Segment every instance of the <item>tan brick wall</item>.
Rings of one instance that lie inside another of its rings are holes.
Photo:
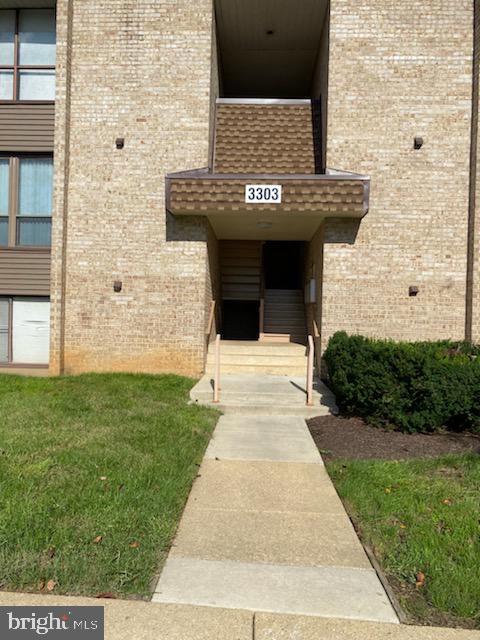
[[[62,312],[64,317],[63,356],[65,373],[98,370],[169,371],[197,375],[203,368],[208,225],[202,217],[180,222],[165,214],[164,175],[170,172],[208,165],[212,40],[212,8],[209,0],[58,0],[59,21],[55,204],[53,238],[52,323],[52,373],[60,371],[62,360]],[[68,83],[66,53],[66,11],[72,9],[71,42],[70,130],[67,139],[64,125],[68,112]],[[122,293],[113,293],[113,280],[122,280]],[[125,148],[117,151],[114,139],[125,137]],[[62,286],[66,295],[61,305]]]
[[[331,0],[330,57],[327,165],[371,175],[370,211],[361,224],[330,221],[325,227],[323,299],[323,343],[338,329],[370,335],[410,340],[464,337],[471,92],[473,4],[471,0],[429,0],[407,0],[401,3],[391,0]],[[422,135],[426,143],[420,151],[413,151],[413,138]],[[409,285],[419,286],[418,297],[408,297]]]

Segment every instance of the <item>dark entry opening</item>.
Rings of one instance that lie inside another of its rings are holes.
[[[270,241],[265,243],[263,253],[263,261],[265,284],[265,289],[302,289],[303,261],[303,243],[299,242],[277,241]]]
[[[224,300],[222,307],[222,338],[226,340],[258,340],[259,336],[259,302],[249,300],[243,301],[233,300]]]

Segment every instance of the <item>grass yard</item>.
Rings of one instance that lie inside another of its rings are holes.
[[[167,553],[186,499],[217,418],[217,412],[187,403],[192,380],[175,376],[156,376],[121,374],[90,375],[52,379],[0,376],[0,589],[91,595],[108,594],[119,597],[148,595],[152,581]]]
[[[364,542],[373,549],[412,621],[455,626],[480,627],[480,456],[474,452],[437,458],[402,461],[339,460],[328,462],[328,470]]]

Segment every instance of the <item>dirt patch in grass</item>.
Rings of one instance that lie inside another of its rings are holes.
[[[340,459],[372,459],[391,460],[429,457],[434,458],[451,453],[480,452],[480,435],[464,433],[458,434],[449,432],[433,434],[409,434],[370,426],[361,419],[357,418],[346,418],[330,415],[311,419],[308,424],[312,436],[323,457],[327,460]]]
[[[478,628],[476,621],[472,619],[456,616],[444,611],[432,607],[427,598],[421,590],[417,589],[414,585],[399,579],[391,573],[386,576],[395,594],[396,598],[400,602],[406,619],[405,622],[409,624],[442,627],[469,629],[474,629]]]

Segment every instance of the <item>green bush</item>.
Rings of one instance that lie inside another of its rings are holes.
[[[360,416],[372,424],[387,425],[409,432],[432,432],[442,428],[454,430],[478,430],[480,426],[480,367],[479,348],[465,343],[456,343],[447,341],[435,342],[402,343],[370,339],[360,336],[349,336],[344,332],[338,332],[330,339],[325,355],[329,384],[337,399],[338,406],[343,413]]]

